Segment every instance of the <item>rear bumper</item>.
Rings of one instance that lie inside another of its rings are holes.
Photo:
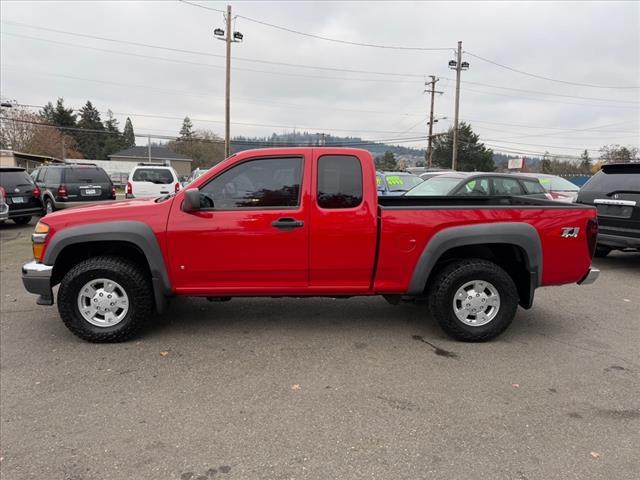
[[[51,278],[53,267],[33,261],[23,264],[22,271],[22,279],[24,287],[28,292],[39,295],[37,302],[40,305],[53,305],[53,296],[51,284]]]
[[[42,207],[17,208],[12,208],[8,209],[8,218],[25,217],[25,216],[42,215],[43,211]],[[3,217],[0,213],[0,219]]]
[[[591,268],[590,268],[586,275],[579,281],[577,283],[580,285],[586,285],[594,283],[597,279],[599,277],[600,271],[599,269]]]
[[[64,209],[78,207],[97,205],[109,203],[112,203],[116,201],[115,199],[108,199],[104,200],[82,201],[70,201],[66,202],[54,201],[54,205],[55,209]]]
[[[640,238],[628,236],[616,235],[611,234],[599,233],[597,239],[597,244],[602,246],[614,248],[640,248]]]

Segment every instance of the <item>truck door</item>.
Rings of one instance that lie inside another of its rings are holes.
[[[363,164],[357,153],[347,154],[344,150],[314,149],[313,178],[314,200],[310,206],[310,290],[320,293],[353,293],[367,291],[370,287],[375,260],[377,236],[377,204],[375,195],[376,183],[374,172],[370,165]]]
[[[249,159],[239,161],[200,186],[202,210],[188,213],[181,211],[178,202],[173,206],[168,227],[169,254],[173,281],[177,291],[195,294],[214,293],[253,294],[305,291],[308,285],[308,246],[309,226],[305,213],[304,186],[309,184],[310,168],[305,169],[304,153]]]

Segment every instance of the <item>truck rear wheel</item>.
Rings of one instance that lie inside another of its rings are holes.
[[[152,313],[154,308],[152,288],[147,274],[140,266],[124,258],[104,256],[87,259],[74,266],[62,279],[58,293],[58,309],[63,321],[72,333],[85,340],[96,343],[121,342],[132,338]]]
[[[432,314],[446,333],[455,339],[471,342],[487,341],[499,335],[511,324],[516,312],[519,298],[516,286],[510,276],[496,264],[482,259],[468,259],[455,262],[447,266],[437,273],[431,284],[429,291],[429,306]]]

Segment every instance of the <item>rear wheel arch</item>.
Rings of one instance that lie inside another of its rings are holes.
[[[521,305],[525,308],[529,308],[533,300],[533,292],[540,284],[542,276],[542,249],[539,236],[535,228],[526,223],[505,222],[501,223],[482,224],[447,228],[435,234],[427,244],[417,263],[410,283],[409,294],[417,296],[424,295],[435,275],[453,261],[468,258],[484,259],[492,262],[504,269],[512,278],[517,287]]]

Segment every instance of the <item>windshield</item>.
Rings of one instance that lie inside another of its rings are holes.
[[[140,168],[134,171],[132,180],[136,182],[150,182],[156,184],[170,184],[173,182],[173,178],[172,174],[168,169],[148,168]]]
[[[66,170],[65,177],[65,183],[110,183],[110,180],[105,171],[98,168],[70,168]]]
[[[412,175],[386,175],[386,179],[387,189],[390,191],[408,191],[415,187],[423,182],[423,180],[416,176]]]
[[[580,190],[578,186],[563,178],[559,177],[542,177],[538,179],[540,183],[547,191],[551,190],[556,191],[576,191]]]
[[[444,196],[449,194],[455,186],[459,184],[462,178],[457,177],[449,177],[441,175],[428,179],[425,181],[406,193],[407,196]]]

